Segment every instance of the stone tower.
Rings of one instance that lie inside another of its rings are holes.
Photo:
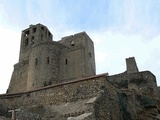
[[[18,63],[14,65],[14,69],[8,90],[9,93],[29,91],[34,89],[53,84],[61,83],[62,82],[84,77],[89,76],[95,75],[95,65],[94,46],[92,41],[86,33],[84,32],[62,38],[61,40],[56,42],[51,40],[53,36],[51,33],[46,26],[45,26],[41,24],[36,24],[38,25],[31,25],[26,29],[22,31],[21,40],[20,52],[19,57],[19,61]]]
[[[126,58],[126,61],[127,73],[134,73],[139,72],[136,62],[134,57],[129,57],[131,58]]]

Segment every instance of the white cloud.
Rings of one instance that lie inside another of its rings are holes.
[[[140,71],[149,70],[154,73],[157,77],[157,79],[160,80],[160,77],[158,71],[157,71],[160,66],[159,62],[158,61],[160,58],[158,57],[160,49],[158,44],[160,39],[160,36],[156,35],[158,36],[153,37],[147,42],[145,42],[145,35],[141,34],[134,33],[130,34],[125,34],[122,32],[121,31],[117,32],[109,30],[107,31],[94,33],[95,35],[90,34],[93,41],[98,39],[98,41],[95,45],[96,50],[95,51],[96,57],[97,73],[105,72],[109,72],[109,74],[117,74],[125,71],[126,68],[125,63],[125,58],[131,57],[134,56],[136,60]],[[157,59],[152,59],[155,58]],[[159,81],[157,82],[160,83]]]
[[[9,83],[13,69],[13,65],[18,62],[18,57],[20,45],[19,46],[20,42],[20,33],[15,31],[16,30],[7,29],[1,26],[0,27],[1,38],[0,40],[1,44],[0,45],[0,56],[1,54],[0,65],[1,66],[0,69],[1,73],[0,78],[0,92],[5,92],[9,84]]]
[[[1,35],[0,54],[1,55],[0,64],[2,73],[0,76],[0,92],[7,89],[13,68],[13,65],[18,61],[18,57],[20,45],[20,35],[23,28],[18,29],[21,31],[14,30],[10,30],[14,27],[21,26],[20,23],[24,25],[41,23],[47,26],[53,34],[54,40],[58,40],[62,37],[74,34],[85,30],[94,42],[95,46],[96,61],[97,67],[97,73],[108,72],[111,74],[116,74],[125,71],[125,58],[135,56],[138,65],[140,70],[149,70],[153,72],[157,77],[159,81],[158,82],[160,85],[160,76],[158,72],[160,68],[159,58],[160,50],[159,46],[160,34],[159,19],[160,21],[159,12],[159,6],[158,2],[154,2],[150,0],[145,0],[137,1],[133,0],[127,1],[122,1],[120,0],[108,2],[105,1],[101,2],[95,2],[91,8],[90,5],[80,6],[77,3],[74,7],[72,1],[68,2],[67,1],[67,5],[57,0],[53,0],[41,1],[43,0],[32,1],[28,0],[28,1],[18,4],[19,2],[15,3],[19,6],[15,6],[12,2],[12,5],[7,2],[3,5],[4,6],[0,5],[0,23],[1,21],[0,30]],[[5,22],[11,29],[6,28],[2,26]],[[14,24],[15,20],[19,20],[20,22],[17,26]],[[15,18],[16,15],[16,19],[13,20],[9,18]],[[23,7],[22,9],[20,9],[22,3]],[[85,3],[78,2],[82,5]],[[10,14],[13,13],[12,9],[16,14]],[[75,9],[73,11],[72,5]],[[10,24],[9,21],[13,21]],[[23,9],[23,12],[20,11]]]

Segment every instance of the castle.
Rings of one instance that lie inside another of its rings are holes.
[[[85,32],[80,33],[70,36],[62,38],[59,42],[52,41],[52,36],[53,36],[46,26],[39,24],[36,25],[32,25],[27,29],[22,31],[21,40],[21,45],[20,49],[19,62],[14,66],[14,70],[9,87],[8,92],[8,93],[23,92],[37,88],[53,84],[61,83],[62,82],[79,78],[95,75],[95,60],[93,42]]]
[[[7,92],[6,94],[0,94],[0,119],[5,120],[15,119],[22,120],[95,120],[160,120],[160,97],[159,93],[160,89],[157,85],[155,76],[149,71],[145,71],[139,72],[135,59],[132,57],[126,59],[126,71],[122,73],[111,76],[107,73],[96,75],[95,61],[94,48],[94,44],[90,37],[84,32],[78,33],[70,36],[64,37],[59,41],[52,41],[53,36],[46,26],[41,24],[31,25],[26,29],[22,31],[19,58],[19,62],[14,65],[14,69]]]

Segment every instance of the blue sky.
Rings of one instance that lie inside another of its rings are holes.
[[[30,24],[34,24],[41,23],[45,25],[49,28],[53,35],[53,39],[56,41],[61,39],[62,37],[74,34],[82,31],[86,31],[91,38],[95,44],[96,63],[97,69],[97,74],[107,72],[112,75],[113,74],[117,74],[125,71],[126,68],[125,63],[125,58],[134,56],[135,57],[140,71],[149,70],[156,75],[158,85],[160,85],[160,76],[159,72],[160,66],[160,49],[159,45],[160,41],[160,17],[159,13],[160,9],[160,0],[69,0],[65,1],[59,0],[11,0],[8,2],[5,0],[0,0],[0,29],[1,37],[0,52],[1,57],[0,62],[0,72],[1,70],[0,79],[0,93],[4,93],[8,86],[11,76],[13,69],[13,65],[18,62],[20,43],[21,31],[27,28]]]

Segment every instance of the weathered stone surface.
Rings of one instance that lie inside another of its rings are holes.
[[[32,25],[27,29],[22,32],[19,62],[15,65],[11,80],[7,94],[0,95],[0,120],[11,120],[12,115],[8,112],[11,110],[18,110],[16,113],[16,118],[20,120],[156,120],[160,119],[160,89],[157,85],[155,76],[149,71],[139,72],[134,57],[126,59],[127,69],[124,73],[110,76],[107,74],[95,75],[95,70],[94,49],[93,42],[85,32],[62,38],[60,41],[56,42],[52,41],[52,35],[49,31],[48,28],[40,24],[36,25]]]
[[[79,33],[76,34],[68,37],[63,38],[59,41],[55,42],[56,41],[52,41],[52,35],[46,26],[39,24],[35,25],[33,25],[29,27],[29,28],[22,31],[21,42],[19,62],[14,66],[14,71],[12,75],[9,87],[7,91],[8,93],[23,92],[46,86],[53,84],[61,83],[62,82],[79,78],[95,75],[95,65],[94,46],[92,41],[89,37],[85,32]]]

